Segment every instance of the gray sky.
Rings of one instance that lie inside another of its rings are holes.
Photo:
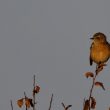
[[[41,91],[37,97],[39,110],[48,109],[50,97],[53,92],[54,94],[54,101],[52,107],[55,110],[63,110],[61,104],[62,100],[65,104],[73,104],[72,109],[81,110],[83,105],[83,98],[87,96],[89,92],[89,88],[91,84],[90,80],[85,78],[83,74],[88,71],[93,71],[94,73],[95,65],[90,68],[89,61],[89,52],[90,42],[89,38],[96,32],[100,31],[104,33],[108,36],[108,40],[110,41],[110,0],[0,0],[0,89],[0,106],[1,110],[11,110],[10,103],[10,99],[13,99],[14,109],[18,110],[19,109],[16,104],[16,100],[22,97],[25,90],[27,94],[31,98],[31,90],[33,86],[33,75],[36,74],[38,84],[41,86]],[[102,81],[107,89],[108,90],[104,91],[100,88],[96,88],[94,92],[97,102],[97,110],[106,110],[110,105],[110,62],[108,62],[108,65],[103,72],[99,77],[98,80]]]

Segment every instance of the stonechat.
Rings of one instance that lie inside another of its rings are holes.
[[[96,33],[95,33],[92,38],[89,38],[93,41],[90,48],[90,64],[91,66],[93,62],[94,62],[99,65],[99,64],[103,64],[103,63],[107,62],[110,56],[110,45],[107,41],[106,35],[100,32]]]

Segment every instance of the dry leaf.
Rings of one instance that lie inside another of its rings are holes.
[[[33,91],[34,95],[35,93],[39,93],[40,89],[40,87],[38,86],[36,86]]]
[[[83,110],[89,110],[89,100],[86,100],[84,106]]]
[[[102,87],[103,90],[105,90],[103,83],[99,82],[95,82],[95,86],[99,86]]]
[[[96,101],[95,98],[91,97],[91,108],[94,109],[95,109],[96,105]]]
[[[102,71],[104,66],[106,66],[106,64],[102,63],[100,65],[99,63],[97,70],[96,69],[96,74],[97,74],[101,71]]]
[[[21,108],[23,104],[23,99],[24,98],[20,99],[17,101],[17,105]]]
[[[35,106],[34,105],[32,99],[29,99],[31,107]]]
[[[25,104],[27,108],[30,108],[30,99],[26,98],[25,99]]]
[[[98,75],[100,71],[101,72],[103,70],[103,66],[99,67],[98,67],[96,71],[97,76]]]
[[[98,68],[103,66],[107,66],[107,64],[103,63],[102,63],[98,65]]]
[[[94,74],[92,72],[88,72],[86,73],[85,74],[86,78],[90,77],[94,77]]]

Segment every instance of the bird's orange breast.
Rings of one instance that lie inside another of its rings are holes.
[[[103,44],[97,45],[94,44],[91,49],[91,50],[90,54],[93,61],[97,63],[102,62],[103,63],[107,61],[110,56],[110,46],[108,45]]]

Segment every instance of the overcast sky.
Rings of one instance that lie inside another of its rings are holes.
[[[29,98],[31,95],[31,91],[33,87],[33,76],[35,73],[37,82],[41,88],[41,92],[37,95],[37,99],[38,103],[37,106],[39,110],[48,110],[49,103],[52,92],[54,95],[53,105],[52,106],[53,110],[63,110],[63,107],[61,106],[61,102],[64,102],[66,105],[71,104],[73,105],[71,109],[81,110],[83,106],[83,99],[87,97],[89,93],[89,89],[91,86],[91,80],[84,77],[84,73],[88,71],[95,72],[95,64],[92,66],[89,65],[89,49],[91,42],[89,38],[95,33],[100,31],[107,35],[108,42],[110,40],[110,0],[0,0],[0,110],[11,110],[10,102],[11,98],[13,100],[14,110],[20,110],[16,104],[16,100],[23,97],[24,90]],[[110,60],[107,67],[103,71],[98,78],[98,80],[103,82],[107,91],[104,91],[100,88],[96,88],[94,92],[97,102],[97,110],[106,110],[110,105]]]

